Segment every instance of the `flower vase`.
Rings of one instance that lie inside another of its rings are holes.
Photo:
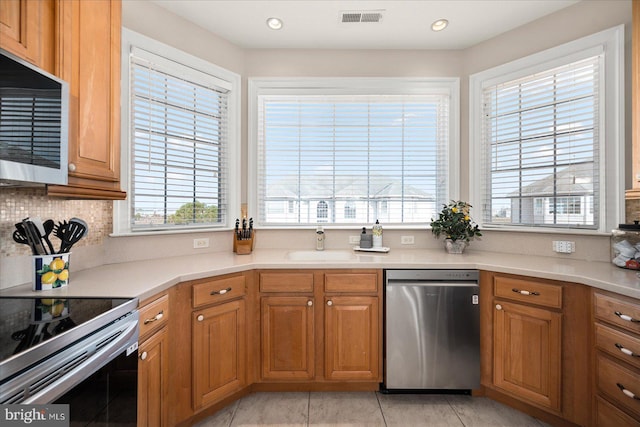
[[[464,240],[458,240],[454,241],[450,239],[445,239],[445,247],[448,253],[451,254],[462,254],[468,243]]]

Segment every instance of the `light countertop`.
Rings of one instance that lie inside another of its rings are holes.
[[[108,297],[136,297],[143,300],[180,282],[254,269],[333,269],[337,268],[428,269],[460,269],[467,268],[514,274],[579,283],[640,299],[640,279],[635,271],[623,269],[606,262],[592,262],[556,257],[530,256],[470,250],[462,255],[450,255],[440,249],[392,249],[388,253],[357,252],[349,250],[328,250],[323,252],[265,249],[257,250],[247,256],[226,252],[218,252],[105,265],[80,271],[71,271],[69,286],[49,291],[32,292],[30,283],[1,290],[0,296]]]

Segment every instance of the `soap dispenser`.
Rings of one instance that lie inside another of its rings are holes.
[[[316,231],[316,250],[320,251],[324,250],[324,243],[325,235],[322,226],[319,225]]]
[[[382,227],[379,222],[379,220],[376,220],[376,222],[373,226],[372,228],[373,240],[373,248],[381,248],[382,246],[382,236],[383,232]]]
[[[372,248],[372,235],[366,233],[366,228],[364,227],[363,226],[362,231],[360,238],[360,248],[364,249],[368,249]]]

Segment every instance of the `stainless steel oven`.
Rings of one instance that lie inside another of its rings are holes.
[[[137,414],[137,356],[138,324],[137,299],[69,298],[0,298],[0,404],[69,404],[70,425],[135,426]]]

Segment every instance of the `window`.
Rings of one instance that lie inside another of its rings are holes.
[[[345,219],[355,219],[356,217],[356,207],[355,202],[351,201],[347,201],[345,204],[344,209],[344,215]]]
[[[433,81],[411,81],[399,79],[317,79],[311,80],[250,80],[251,122],[256,126],[250,136],[253,146],[250,170],[256,172],[251,182],[255,182],[254,215],[260,225],[311,225],[321,222],[335,225],[372,223],[377,219],[386,224],[425,224],[457,191],[457,143],[458,80],[454,79]],[[286,214],[273,214],[270,206],[283,200],[294,202],[295,210]]]
[[[621,145],[623,141],[621,115],[622,84],[619,78],[622,56],[622,28],[616,28],[471,76],[471,164],[480,165],[475,172],[474,205],[481,208],[482,227],[541,227],[605,231],[615,224],[619,215],[621,187]]]
[[[166,46],[160,48],[153,42],[132,32],[125,32],[128,42],[124,60],[128,66],[128,91],[124,97],[128,102],[126,121],[127,132],[123,148],[129,168],[123,181],[128,182],[128,200],[125,207],[120,206],[118,219],[119,231],[176,230],[192,228],[224,228],[230,226],[230,207],[236,204],[232,190],[232,181],[237,180],[234,170],[236,137],[238,77],[233,74]]]

